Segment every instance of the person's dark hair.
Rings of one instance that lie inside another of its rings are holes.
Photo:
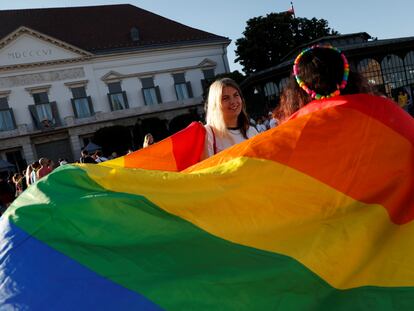
[[[96,161],[90,156],[86,156],[84,159],[83,158],[81,163],[87,163],[96,164]]]
[[[247,139],[248,139],[247,132],[250,126],[250,124],[248,116],[246,111],[244,99],[243,100],[243,107],[240,114],[239,114],[237,122],[238,122],[238,126],[243,137]]]
[[[81,152],[81,155],[84,156],[88,156],[89,154],[89,152],[85,149],[84,148]]]
[[[315,48],[303,55],[298,64],[299,74],[304,83],[312,90],[319,94],[327,95],[335,91],[342,82],[344,71],[344,65],[340,54],[335,50],[323,48]],[[273,113],[278,119],[283,120],[287,118],[295,112],[313,100],[310,95],[305,92],[297,83],[293,74],[292,74],[281,95],[280,104]],[[341,91],[341,95],[364,93],[375,93],[363,76],[356,72],[350,70],[349,75],[348,82],[345,88]]]

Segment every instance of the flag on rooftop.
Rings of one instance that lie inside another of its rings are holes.
[[[296,18],[295,14],[294,5],[293,7],[293,2],[291,2],[291,6],[287,11],[281,12],[285,14],[291,15],[295,18]]]

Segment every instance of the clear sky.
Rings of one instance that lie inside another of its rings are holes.
[[[0,0],[0,10],[11,9],[57,7],[96,5],[129,3],[163,16],[193,27],[230,38],[233,42],[228,48],[228,56],[231,69],[241,71],[241,66],[234,62],[235,40],[241,37],[246,25],[246,21],[250,18],[265,15],[272,12],[287,11],[290,7],[290,0],[143,0],[86,0]],[[310,18],[314,17],[327,19],[330,27],[343,34],[364,31],[380,39],[414,36],[414,0],[297,0],[293,1],[296,16]]]

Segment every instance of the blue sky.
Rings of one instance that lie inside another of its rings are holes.
[[[0,10],[11,9],[35,8],[78,6],[129,3],[190,26],[230,38],[233,42],[228,48],[228,56],[231,69],[241,71],[240,65],[234,63],[235,40],[241,37],[246,25],[246,21],[250,18],[276,12],[284,11],[290,8],[290,1],[284,0],[169,0],[126,0],[122,1],[112,0],[90,0],[86,1],[74,0],[0,0]],[[414,36],[414,0],[341,0],[295,0],[294,4],[296,16],[310,18],[314,17],[327,19],[330,26],[341,33],[349,33],[365,31],[379,39]]]

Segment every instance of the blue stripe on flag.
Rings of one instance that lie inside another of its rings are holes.
[[[19,228],[2,217],[0,224],[0,308],[16,310],[156,310],[162,309],[143,296],[119,285],[95,273],[68,257],[32,237]]]

